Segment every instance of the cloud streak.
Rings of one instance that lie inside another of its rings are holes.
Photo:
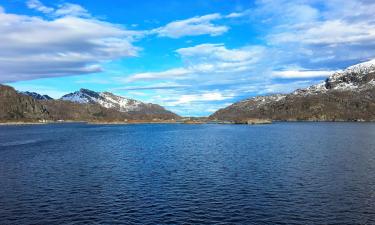
[[[43,4],[38,0],[29,0],[27,1],[27,5],[30,9],[34,9],[40,12],[48,14],[46,13],[52,13],[54,10],[54,8],[50,7],[48,7]]]
[[[67,3],[60,4],[57,8],[45,6],[41,1],[37,0],[28,0],[26,3],[27,7],[48,15],[55,17],[70,16],[87,17],[91,16],[87,10],[81,6],[77,4]]]
[[[222,25],[216,25],[212,22],[224,18],[220,14],[216,13],[215,14],[211,14],[177,21],[172,22],[162,27],[155,29],[150,32],[152,34],[156,34],[160,37],[179,38],[187,36],[193,36],[204,35],[217,36],[222,34],[228,31],[229,27]]]
[[[273,77],[278,78],[292,79],[311,78],[318,78],[327,77],[335,72],[336,71],[322,71],[318,70],[314,71],[310,70],[286,70],[284,71],[274,71],[272,74]]]

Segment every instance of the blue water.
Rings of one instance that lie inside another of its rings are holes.
[[[277,123],[270,125],[139,125],[107,126],[76,124],[25,126],[0,126],[0,224],[212,224],[375,224],[375,123]]]

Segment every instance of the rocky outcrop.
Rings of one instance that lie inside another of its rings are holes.
[[[305,89],[299,89],[290,94],[283,94],[255,97],[239,102],[217,111],[209,117],[212,120],[219,120],[239,122],[247,121],[248,118],[295,121],[293,120],[322,121],[375,121],[375,60],[352,66],[343,71],[335,73],[323,82]]]
[[[18,93],[14,88],[4,85],[0,85],[0,121],[20,121],[18,120],[26,121],[32,121],[46,119],[50,117],[49,113],[43,104],[36,100],[32,97]]]

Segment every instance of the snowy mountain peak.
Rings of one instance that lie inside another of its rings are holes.
[[[359,91],[365,89],[372,88],[375,83],[375,59],[369,61],[357,64],[349,67],[344,70],[335,73],[330,76],[323,82],[319,84],[311,86],[305,89],[298,89],[291,94],[298,95],[306,95],[324,93],[331,90],[340,91]]]
[[[118,96],[108,92],[97,92],[86,89],[81,89],[79,91],[65,95],[60,100],[75,102],[75,103],[86,104],[90,103],[91,104],[98,104],[106,108],[113,108],[119,111],[124,112],[139,111],[144,103],[131,99]]]
[[[344,72],[349,73],[365,74],[368,73],[375,72],[375,59],[372,59],[372,60],[361,63],[351,66],[344,70]]]

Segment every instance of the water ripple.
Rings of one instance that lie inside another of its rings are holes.
[[[362,123],[281,123],[270,126],[191,125],[159,125],[99,126],[80,124],[55,125],[0,128],[0,217],[0,224],[288,224],[375,224],[375,124]]]

